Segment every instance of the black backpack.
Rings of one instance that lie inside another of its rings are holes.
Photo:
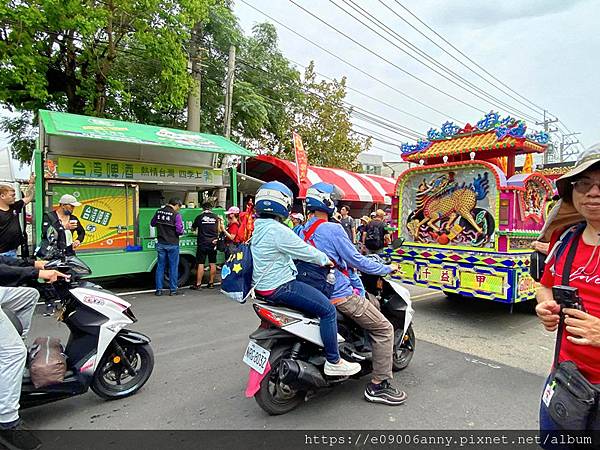
[[[366,227],[366,233],[365,246],[370,250],[378,250],[382,249],[384,245],[383,238],[383,226],[376,226],[376,223],[370,222]]]

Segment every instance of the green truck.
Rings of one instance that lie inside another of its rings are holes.
[[[75,196],[81,204],[74,212],[86,231],[86,238],[76,253],[91,267],[94,277],[105,277],[154,271],[157,259],[155,249],[155,230],[150,224],[153,213],[175,195],[185,201],[181,210],[185,231],[180,241],[181,252],[178,285],[187,284],[194,262],[196,247],[196,236],[190,231],[193,220],[202,211],[199,207],[204,198],[217,198],[226,189],[228,202],[237,206],[238,194],[236,169],[223,169],[222,157],[232,155],[244,158],[253,156],[252,152],[221,136],[93,117],[41,110],[39,114],[39,138],[34,157],[36,180],[36,197],[34,219],[36,242],[41,242],[42,214],[56,207],[60,197],[67,193]],[[225,203],[214,209],[217,214],[223,215]]]

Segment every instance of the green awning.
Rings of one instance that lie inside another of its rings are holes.
[[[214,153],[219,153],[250,157],[255,155],[252,152],[222,136],[187,131],[183,130],[87,116],[40,110],[39,115],[46,134],[53,136],[61,136],[82,139],[98,140],[173,148],[174,149]]]

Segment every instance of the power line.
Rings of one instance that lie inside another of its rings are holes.
[[[352,117],[362,120],[371,124],[400,135],[409,139],[414,140],[421,138],[425,137],[421,135],[411,135],[390,125],[385,122],[364,114],[358,111],[351,111]]]
[[[347,89],[363,96],[378,103],[414,118],[427,124],[436,128],[439,125],[434,123],[413,114],[407,111],[401,109],[382,100],[372,96],[360,90],[347,85],[346,87]],[[314,73],[327,80],[333,81],[334,79],[323,74],[315,71]],[[288,58],[289,61],[301,67],[305,68],[308,67],[298,62]]]
[[[391,142],[386,139],[396,139],[391,137],[382,135],[372,130],[368,129],[366,130],[371,132],[373,134],[367,134],[357,131],[352,127],[355,126],[365,129],[365,127],[355,124],[351,124],[354,125],[350,127],[352,132],[358,135],[366,137],[370,137],[372,139],[389,145],[398,146],[398,143]],[[284,106],[289,106],[288,104],[281,101],[264,95],[259,93],[254,94],[264,99],[269,102],[278,104]],[[321,118],[317,115],[313,113],[307,112],[305,114],[315,119],[320,120]]]
[[[378,138],[372,134],[363,133],[353,129],[353,132],[358,135],[365,137],[367,137],[382,143],[394,146],[397,146],[398,144],[379,138]]]
[[[397,138],[390,136],[389,136],[377,131],[359,124],[352,124],[355,126],[369,132],[374,134],[376,136],[386,139],[393,140]],[[397,144],[390,143],[390,145],[394,145],[398,146],[401,144],[395,143]]]
[[[342,2],[364,17],[377,27],[427,61],[425,62],[416,56],[394,43],[350,12],[346,10],[332,0],[328,0],[342,11],[404,53],[437,74],[460,88],[499,109],[504,110],[510,114],[515,114],[530,120],[535,120],[535,118],[517,109],[475,85],[432,57],[420,48],[409,41],[366,10],[351,0],[342,0]],[[432,67],[429,63],[434,65],[450,76],[449,77]],[[468,86],[472,89],[467,89],[464,85]]]
[[[399,152],[397,153],[381,147],[375,146],[370,146],[372,147],[368,150],[376,150],[390,154],[394,156],[399,157],[401,158],[401,154]]]
[[[409,21],[399,14],[382,0],[378,0],[382,5],[390,11],[397,17],[412,28],[445,53],[468,70],[499,91],[516,101],[523,106],[539,114],[538,109],[534,108],[523,102],[513,95],[490,81],[472,68],[472,67],[466,64],[432,39]],[[424,23],[413,14],[414,17],[426,26]]]
[[[486,113],[487,112],[441,89],[413,74],[407,70],[399,66],[388,59],[382,56],[335,27],[300,5],[293,0],[288,0],[293,4],[317,20],[346,38],[373,55],[399,70],[403,73],[436,91],[462,104],[482,113]]]
[[[407,8],[398,0],[394,0],[396,4],[397,4],[407,12],[419,22],[461,55],[485,73],[497,82],[538,109],[543,112],[544,108],[536,104],[514,90],[500,80],[468,56],[433,29],[425,23],[417,16],[413,13]]]
[[[389,128],[393,128],[392,131],[400,133],[409,133],[405,137],[412,139],[424,138],[425,135],[417,131],[393,121],[349,102],[345,100],[340,101],[349,107],[344,109],[349,113],[355,113],[358,111],[362,111],[362,115],[367,116],[371,116],[372,120],[380,122]],[[269,72],[261,67],[257,67],[239,58],[238,61],[247,66],[256,70],[259,70],[268,74]],[[324,96],[307,88],[300,87],[301,90],[312,95],[315,95],[321,99],[325,99]]]
[[[244,0],[238,0],[242,3],[263,15],[287,30],[333,57],[368,77],[388,88],[426,108],[439,114],[445,118],[449,118],[457,122],[463,124],[467,122],[453,117],[423,102],[395,87],[381,80],[355,65],[340,57],[336,54],[297,32],[295,30],[255,7]]]

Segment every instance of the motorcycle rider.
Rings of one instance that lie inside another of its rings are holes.
[[[305,226],[304,231],[309,229],[318,219],[323,221],[314,231],[309,240],[316,248],[324,252],[336,265],[336,281],[331,301],[341,313],[353,320],[368,332],[372,346],[372,361],[373,369],[370,382],[366,387],[364,396],[367,401],[392,405],[400,405],[407,399],[406,393],[391,386],[394,330],[392,325],[379,310],[379,305],[362,296],[357,295],[353,289],[356,284],[350,271],[354,268],[368,274],[379,275],[386,275],[397,269],[393,265],[387,266],[361,255],[349,238],[343,227],[338,223],[328,222],[335,210],[337,201],[342,200],[343,192],[333,184],[321,182],[312,186],[306,191],[306,209],[312,214]],[[304,238],[304,232],[300,236]]]
[[[27,355],[27,351],[23,341],[30,327],[34,310],[40,296],[38,291],[34,288],[18,286],[24,282],[40,278],[52,282],[67,276],[55,270],[44,270],[45,261],[30,261],[25,259],[4,257],[0,256],[0,314],[0,444],[6,445],[10,448],[35,449],[41,446],[40,441],[34,436],[23,428],[18,414],[23,374]],[[23,335],[19,336],[17,331],[2,309],[7,309],[15,313],[23,326]]]
[[[292,259],[298,259],[323,266],[333,265],[326,254],[307,244],[299,237],[284,222],[289,216],[293,201],[293,192],[282,183],[275,181],[263,184],[257,192],[255,199],[255,209],[258,215],[251,242],[251,249],[253,260],[253,282],[256,292],[270,302],[283,305],[318,316],[320,320],[320,330],[326,353],[325,374],[331,376],[349,376],[359,372],[361,368],[359,364],[346,361],[340,357],[337,340],[337,323],[335,309],[324,294],[311,286],[296,280],[297,270]]]

